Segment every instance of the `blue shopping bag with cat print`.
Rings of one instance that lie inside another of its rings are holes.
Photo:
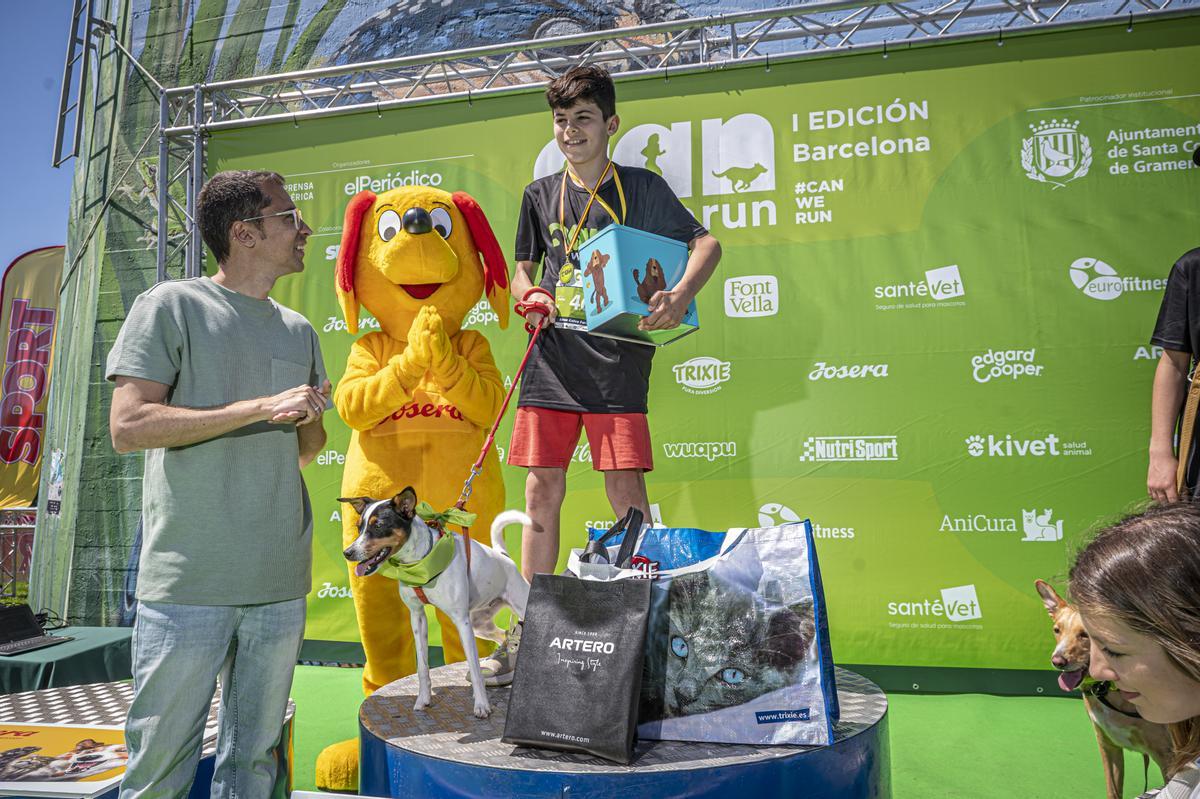
[[[633,554],[643,571],[655,572],[689,566],[711,558],[717,555],[726,536],[726,532],[712,532],[695,528],[674,528],[647,526],[642,529]],[[622,529],[611,535],[611,531],[589,528],[588,541],[602,541],[615,551],[625,543],[626,534]]]
[[[810,522],[730,531],[722,537],[715,555],[691,564],[659,570],[653,579],[639,717],[638,736],[653,739],[749,744],[825,745],[831,743],[838,710],[834,669],[821,577]]]

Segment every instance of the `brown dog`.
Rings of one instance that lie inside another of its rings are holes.
[[[594,290],[592,299],[595,303],[597,315],[610,303],[606,290],[603,270],[611,256],[602,253],[598,250],[594,250],[584,271],[584,276],[590,276],[594,283]]]
[[[646,275],[644,279],[639,277],[639,270],[633,270],[634,281],[637,285],[637,295],[643,303],[649,304],[650,300],[657,291],[665,290],[667,286],[661,265],[655,258],[649,258],[646,267]]]
[[[1132,704],[1110,689],[1111,683],[1094,681],[1082,686],[1083,699],[1097,736],[1105,775],[1107,799],[1121,799],[1124,774],[1124,749],[1142,752],[1147,770],[1149,758],[1153,758],[1167,779],[1171,777],[1167,767],[1173,750],[1167,726],[1150,722],[1141,718]],[[1084,628],[1078,611],[1065,602],[1048,583],[1037,579],[1035,586],[1054,624],[1056,643],[1051,662],[1060,673],[1058,682],[1063,691],[1072,691],[1085,682],[1090,662],[1090,638]]]

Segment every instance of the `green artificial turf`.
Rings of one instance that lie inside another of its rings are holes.
[[[888,698],[893,799],[1104,799],[1104,786],[1096,740],[1081,700],[1055,697],[1003,697],[977,694],[947,695],[893,694]],[[362,700],[361,669],[297,666],[292,694],[297,707],[294,735],[294,788],[313,791],[315,757],[325,745],[358,735],[357,710]],[[1143,791],[1142,756],[1127,753],[1124,797],[1135,797]],[[1150,787],[1163,784],[1157,768],[1151,765]]]

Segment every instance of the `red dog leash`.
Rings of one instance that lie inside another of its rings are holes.
[[[472,482],[481,472],[484,460],[494,441],[495,435],[507,409],[512,395],[515,390],[542,328],[525,322],[524,328],[531,334],[529,344],[514,377],[512,384],[505,397],[496,419],[491,428],[478,458],[471,468],[470,474],[465,482],[459,499],[455,506],[462,511],[472,491]],[[531,295],[542,294],[548,299],[552,299],[548,291],[536,286],[531,288],[515,306],[515,312],[524,319],[530,311],[540,313],[544,318],[549,316],[550,308],[546,301],[538,299],[530,299]]]
[[[472,466],[455,507],[463,511],[472,491],[473,480],[481,473],[484,460],[494,442],[495,435],[502,420],[542,328],[526,322],[524,326],[531,336],[527,349],[514,377],[512,384],[505,397],[496,419],[491,428],[478,458]],[[548,299],[552,299],[548,291],[539,287],[532,287],[515,306],[515,312],[524,319],[531,312],[541,313],[544,318],[549,316],[550,308],[546,301],[538,299],[530,299],[531,295],[542,294]],[[463,526],[463,532],[467,564],[467,573],[470,574],[471,555],[469,527]],[[423,604],[430,604],[422,589],[414,586],[415,594]],[[446,532],[438,524],[435,528],[438,539]]]

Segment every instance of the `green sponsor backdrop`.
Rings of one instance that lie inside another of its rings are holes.
[[[621,130],[613,149],[619,163],[657,167],[724,245],[721,267],[699,298],[701,331],[656,354],[650,399],[656,468],[648,479],[652,499],[667,524],[717,529],[809,517],[816,524],[836,657],[841,662],[927,667],[1044,668],[1053,641],[1032,580],[1063,582],[1071,553],[1089,529],[1143,497],[1149,392],[1156,355],[1146,345],[1169,266],[1199,241],[1195,200],[1200,182],[1188,159],[1200,130],[1200,24],[1179,20],[1011,40],[784,64],[619,83]],[[522,186],[557,166],[549,116],[539,92],[221,133],[209,142],[209,169],[264,168],[282,171],[312,228],[305,273],[278,286],[277,299],[305,313],[320,333],[330,377],[337,381],[351,343],[334,300],[333,267],[345,202],[373,181],[427,181],[477,197],[509,253]],[[317,518],[308,637],[352,641],[357,632],[342,557],[336,502],[349,430],[331,415],[328,450],[305,471]],[[584,445],[569,471],[563,553],[611,515]],[[501,332],[483,304],[467,325],[487,333],[503,373],[512,376],[526,339],[517,325]],[[507,468],[508,506],[522,506],[523,472]],[[497,439],[506,449],[511,414]]]

